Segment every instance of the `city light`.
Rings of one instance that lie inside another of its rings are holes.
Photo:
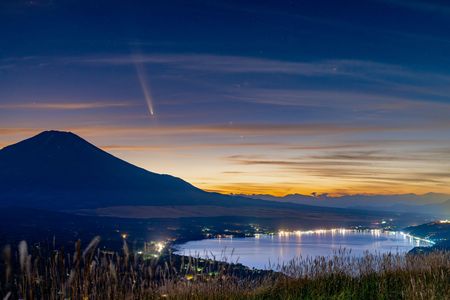
[[[155,250],[160,253],[164,250],[165,246],[165,243],[163,242],[159,242],[155,243]]]

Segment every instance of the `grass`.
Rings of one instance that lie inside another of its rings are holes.
[[[361,258],[354,258],[345,251],[338,251],[330,260],[323,257],[311,258],[298,258],[284,265],[272,266],[281,272],[262,272],[216,261],[167,255],[158,259],[144,260],[130,252],[125,242],[121,253],[109,253],[100,251],[98,247],[100,239],[95,237],[83,250],[80,241],[76,243],[74,253],[66,253],[65,249],[48,251],[37,247],[28,248],[26,242],[21,242],[16,250],[8,246],[3,249],[0,280],[0,299],[257,299],[450,299],[450,252],[434,252],[426,254],[406,255],[398,254],[376,255],[367,254]]]

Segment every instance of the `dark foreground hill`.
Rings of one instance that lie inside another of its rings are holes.
[[[413,253],[430,252],[436,250],[443,250],[450,251],[450,221],[446,220],[439,221],[431,222],[415,226],[411,226],[404,229],[404,231],[414,236],[429,240],[434,241],[435,244],[431,247],[417,247],[412,250]]]

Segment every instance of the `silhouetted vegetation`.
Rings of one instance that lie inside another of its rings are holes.
[[[238,265],[218,261],[176,256],[167,254],[157,258],[148,259],[130,252],[125,241],[121,253],[106,252],[98,249],[100,238],[95,238],[83,249],[80,242],[76,243],[74,253],[68,253],[63,249],[50,251],[35,247],[29,249],[26,242],[21,242],[14,250],[10,245],[3,248],[1,268],[0,294],[3,299],[198,299],[447,299],[450,294],[450,252],[436,252],[420,255],[409,255],[393,254],[377,255],[367,254],[361,258],[352,257],[347,251],[339,251],[332,257],[298,258],[285,265],[271,266],[281,272],[267,272],[248,269]]]

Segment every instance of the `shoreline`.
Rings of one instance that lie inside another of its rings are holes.
[[[174,255],[184,256],[197,258],[212,259],[206,255],[209,249],[204,249],[203,252],[200,251],[192,255],[188,255],[185,253],[181,253],[181,251],[186,250],[181,247],[189,242],[204,241],[209,240],[234,239],[241,240],[249,238],[257,238],[261,236],[273,237],[274,236],[283,237],[295,235],[295,236],[308,235],[340,234],[344,235],[350,232],[362,232],[374,234],[394,234],[403,236],[422,243],[426,243],[426,245],[413,246],[411,249],[404,252],[388,252],[390,253],[407,255],[414,252],[417,248],[431,249],[436,243],[433,241],[412,235],[399,230],[391,230],[367,228],[334,228],[330,229],[323,229],[300,231],[301,230],[291,231],[285,231],[281,230],[276,233],[268,232],[255,233],[251,235],[230,236],[222,237],[206,237],[202,239],[197,238],[195,239],[186,239],[174,241],[169,247],[169,251]],[[277,272],[279,272],[273,269],[261,268],[249,266],[241,263],[237,263],[249,269],[264,270],[264,271],[271,270]],[[225,259],[220,259],[217,261],[228,263],[230,262]],[[351,251],[353,248],[343,248],[344,251]],[[335,256],[335,253],[325,256],[326,257],[331,257]],[[306,256],[302,259],[307,259],[315,256]],[[314,257],[320,257],[323,255],[318,255]],[[376,252],[373,254],[381,254]],[[215,261],[218,257],[214,257]],[[292,258],[297,259],[298,257]]]

